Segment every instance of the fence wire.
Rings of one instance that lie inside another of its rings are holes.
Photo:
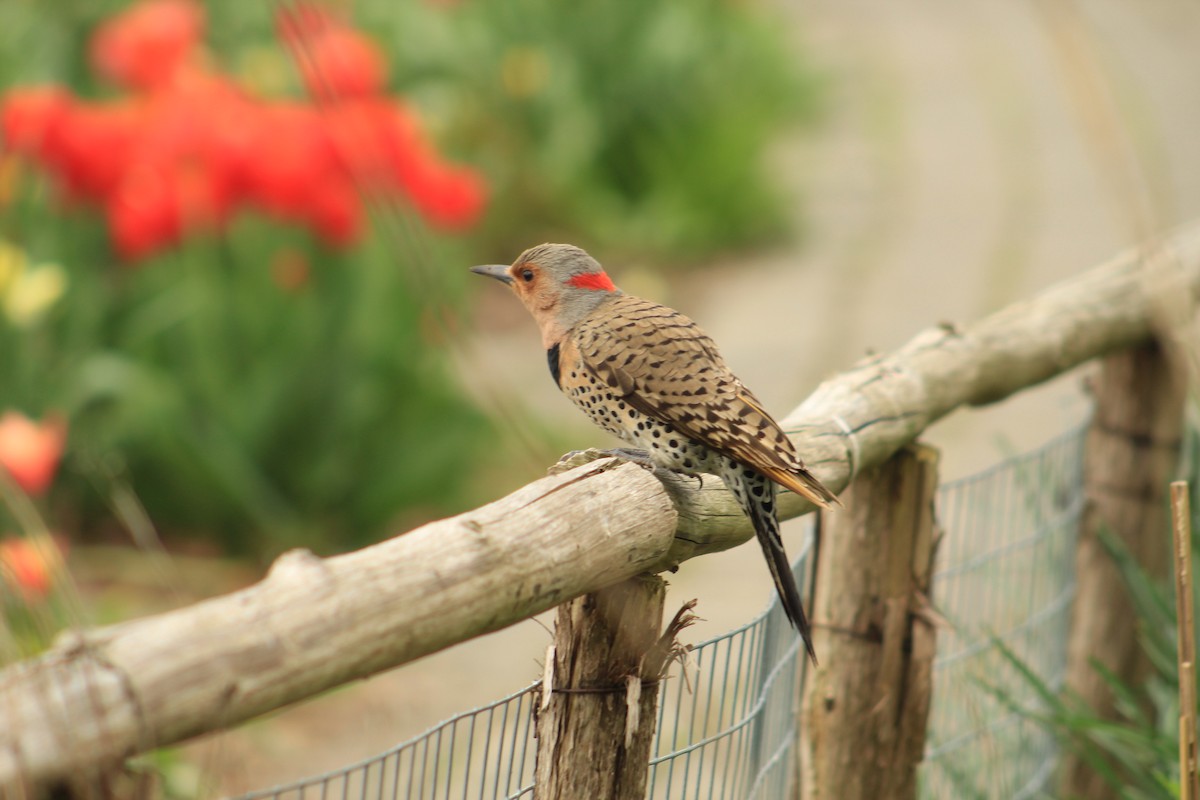
[[[1034,692],[994,647],[998,639],[1051,687],[1060,688],[1065,675],[1069,608],[1074,594],[1074,544],[1084,503],[1082,479],[1083,428],[1059,437],[1034,452],[1008,460],[977,475],[941,486],[938,495],[938,521],[944,535],[939,547],[933,583],[933,604],[951,625],[940,631],[922,782],[924,796],[934,798],[1031,798],[1046,789],[1058,755],[1053,738],[1037,725],[1009,710],[998,697],[1006,697],[1027,708],[1038,706]]]
[[[781,798],[791,777],[791,752],[794,745],[797,669],[804,670],[808,660],[800,658],[801,644],[776,598],[763,613],[747,624],[693,648],[687,665],[674,665],[661,700],[650,766],[648,798]],[[812,537],[810,533],[793,568],[803,591],[808,574]]]
[[[937,500],[941,536],[934,578],[934,604],[950,624],[940,632],[921,792],[925,798],[1031,798],[1046,790],[1057,756],[1053,739],[1029,721],[1009,711],[998,697],[1036,706],[1032,691],[998,653],[994,640],[1000,640],[1053,687],[1061,685],[1066,663],[1067,614],[1074,591],[1073,546],[1082,506],[1082,429],[977,475],[941,486]],[[776,598],[763,613],[747,624],[694,647],[687,665],[675,665],[662,687],[650,768],[648,797],[658,800],[768,800],[789,796],[794,779],[797,689],[807,662]],[[533,710],[541,695],[536,684],[487,705],[461,714],[373,758],[291,784],[242,796],[242,800],[493,800],[532,797],[534,765]],[[811,534],[793,567],[802,586],[810,574]]]
[[[285,785],[240,796],[244,800],[348,800],[352,798],[387,800],[452,800],[515,798],[532,796],[535,743],[533,736],[533,708],[539,697],[539,684],[534,684],[487,705],[460,714],[379,755],[345,767]]]

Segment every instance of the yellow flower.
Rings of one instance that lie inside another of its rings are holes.
[[[27,263],[26,254],[20,249],[0,239],[0,293],[4,292],[9,285],[25,270]]]
[[[4,295],[4,310],[14,326],[21,328],[27,328],[38,322],[45,314],[64,294],[67,286],[67,277],[65,272],[58,264],[46,263],[24,270],[8,288]]]
[[[45,314],[65,293],[68,281],[65,271],[57,264],[47,263],[30,266],[26,252],[8,242],[0,241],[0,307],[13,325],[22,328],[27,328],[37,323]]]

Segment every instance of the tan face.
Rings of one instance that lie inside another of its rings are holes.
[[[552,278],[537,263],[518,260],[507,271],[511,281],[510,286],[521,301],[531,312],[543,312],[552,311],[558,304],[562,291]]]

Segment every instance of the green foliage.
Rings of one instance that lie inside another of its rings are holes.
[[[66,278],[64,292],[43,317],[22,324],[0,302],[0,409],[18,408],[35,417],[61,410],[70,422],[69,451],[51,500],[68,525],[92,527],[113,515],[114,486],[129,487],[164,532],[202,535],[233,551],[269,554],[297,544],[332,552],[374,541],[401,521],[454,511],[467,502],[473,458],[492,442],[487,422],[448,374],[444,347],[434,342],[461,299],[468,254],[445,240],[422,241],[424,275],[418,281],[416,250],[396,252],[397,240],[379,233],[346,252],[326,249],[309,235],[255,217],[242,217],[222,239],[191,238],[183,248],[128,267],[115,263],[99,212],[63,206],[44,178],[24,168],[0,176],[0,241],[13,242],[33,265],[57,264]],[[0,88],[56,81],[85,97],[102,97],[114,90],[98,84],[86,61],[90,32],[127,3],[62,0],[49,7],[24,1],[0,5]],[[276,93],[298,94],[298,80],[274,35],[271,4],[207,3],[213,61]],[[0,512],[0,532],[13,526]]]
[[[630,0],[584,5],[538,0],[498,3],[474,0],[455,5],[368,0],[355,6],[358,17],[387,40],[404,44],[396,49],[398,88],[417,97],[457,148],[485,169],[499,199],[485,227],[485,242],[499,252],[514,253],[533,242],[559,236],[615,251],[680,258],[696,257],[782,232],[781,202],[764,162],[764,152],[784,124],[813,118],[817,85],[786,46],[780,22],[761,6],[724,0]]]
[[[24,330],[0,323],[0,398],[0,406],[65,410],[71,423],[70,458],[58,500],[96,512],[94,486],[107,498],[112,478],[130,482],[155,521],[174,530],[185,528],[215,534],[232,550],[278,549],[298,543],[340,550],[377,538],[398,513],[447,512],[465,501],[464,473],[488,438],[486,421],[460,394],[444,371],[444,355],[427,334],[437,301],[457,296],[459,286],[441,286],[445,298],[421,296],[385,241],[376,236],[354,251],[334,254],[258,220],[245,220],[223,241],[197,241],[131,270],[110,263],[95,220],[71,219],[71,235],[63,237],[59,221],[40,219],[32,250],[63,265],[69,277],[65,296],[40,325]]]
[[[1036,722],[1054,734],[1062,747],[1078,755],[1122,798],[1129,800],[1165,800],[1179,797],[1178,731],[1179,689],[1176,657],[1176,612],[1173,583],[1160,581],[1147,573],[1117,536],[1102,529],[1099,538],[1123,577],[1139,621],[1139,641],[1154,670],[1142,686],[1132,687],[1099,663],[1091,664],[1111,691],[1118,716],[1116,722],[1103,719],[1077,694],[1056,689],[997,638],[994,646],[1025,685],[1034,691],[1038,702],[1032,705],[1021,704],[1012,693],[995,684],[985,687],[1007,707]],[[1200,524],[1194,523],[1193,554],[1200,553]],[[1193,568],[1200,566],[1194,555]]]

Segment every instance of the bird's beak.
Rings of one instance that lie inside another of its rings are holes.
[[[471,272],[498,280],[508,285],[512,285],[513,279],[508,273],[509,265],[482,265],[469,268]]]

